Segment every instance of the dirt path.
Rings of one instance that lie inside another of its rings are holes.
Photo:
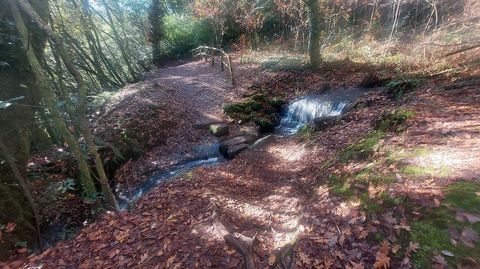
[[[180,101],[190,108],[199,112],[207,116],[213,120],[222,120],[222,105],[231,101],[238,97],[237,93],[233,88],[226,72],[221,72],[218,65],[212,67],[210,64],[203,61],[195,61],[176,66],[163,68],[158,69],[147,75],[147,80],[151,80],[159,86],[174,88]]]

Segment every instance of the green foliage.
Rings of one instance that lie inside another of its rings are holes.
[[[349,146],[340,156],[340,161],[345,162],[352,160],[362,160],[367,158],[371,156],[375,151],[378,147],[380,140],[385,137],[385,133],[381,131],[374,131],[369,133],[361,140],[356,144]]]
[[[447,193],[446,198],[447,202],[454,206],[459,207],[465,210],[476,213],[480,213],[480,195],[476,194],[480,191],[480,184],[475,182],[460,181],[447,187]]]
[[[160,43],[161,49],[164,56],[175,58],[190,54],[191,50],[201,45],[210,44],[212,43],[214,39],[213,32],[208,22],[204,20],[197,19],[189,15],[172,14],[165,17],[164,20],[163,31],[166,37]]]
[[[402,168],[402,172],[407,175],[416,176],[414,177],[432,176],[445,177],[450,175],[451,173],[451,169],[447,166],[436,167],[428,166],[407,165]]]
[[[304,141],[308,141],[311,140],[314,134],[315,130],[313,126],[311,125],[304,125],[298,130],[297,135],[300,139]]]
[[[96,110],[100,109],[110,98],[116,94],[116,92],[112,91],[105,91],[93,96],[90,96],[91,102],[88,103],[89,109]]]
[[[284,101],[278,97],[272,98],[267,97],[266,94],[260,93],[252,95],[241,102],[230,104],[224,106],[224,111],[230,118],[241,121],[244,123],[249,122],[253,122],[260,127],[260,131],[265,132],[270,132],[278,125],[280,120],[278,113]]]
[[[353,176],[355,180],[361,183],[370,184],[372,184],[376,186],[381,185],[387,183],[391,183],[395,181],[395,176],[392,174],[387,174],[375,171],[371,168],[364,168],[364,169],[357,173]]]
[[[446,194],[445,202],[448,206],[442,206],[425,214],[421,220],[413,223],[410,235],[410,241],[420,242],[420,248],[413,256],[413,262],[420,268],[429,268],[431,259],[434,255],[438,255],[441,251],[446,250],[451,252],[456,256],[446,258],[452,264],[460,264],[464,261],[467,261],[471,258],[478,260],[478,253],[480,253],[480,244],[477,242],[474,247],[468,247],[459,242],[454,245],[448,230],[453,228],[460,231],[464,228],[471,228],[480,234],[480,223],[471,225],[466,222],[462,223],[455,220],[455,212],[449,207],[452,206],[459,207],[467,212],[474,213],[480,213],[480,197],[476,194],[480,189],[480,183],[461,181],[445,187]]]
[[[385,132],[388,131],[393,131],[400,132],[404,131],[407,127],[405,123],[407,120],[415,115],[415,113],[413,112],[401,109],[397,109],[382,115],[377,125],[377,129]]]
[[[48,185],[46,190],[46,194],[47,198],[53,201],[57,200],[58,198],[62,196],[69,191],[76,191],[75,186],[75,180],[71,178],[69,178],[62,181],[57,182],[53,182]]]
[[[393,99],[398,100],[402,100],[406,93],[407,93],[414,90],[418,87],[420,86],[421,82],[419,79],[415,78],[409,78],[401,77],[396,79],[392,80],[386,84],[386,87],[390,97]]]
[[[274,57],[270,57],[262,61],[261,64],[262,68],[274,71],[293,71],[303,69],[307,63],[305,58],[300,56],[292,55],[294,56],[288,55],[280,55],[282,56]]]

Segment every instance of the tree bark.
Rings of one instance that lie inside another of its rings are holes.
[[[73,63],[68,56],[67,52],[62,41],[48,26],[38,15],[25,0],[17,0],[25,13],[52,39],[61,58],[64,63],[67,70],[69,71],[76,81],[79,93],[79,99],[77,107],[77,113],[79,120],[80,130],[86,141],[89,152],[93,156],[99,177],[98,181],[100,182],[102,190],[106,200],[106,204],[109,209],[117,211],[118,209],[118,204],[112,191],[108,183],[102,162],[96,146],[94,142],[94,138],[88,127],[88,120],[85,114],[87,92],[83,78],[80,72],[75,67]]]
[[[4,224],[10,222],[17,223],[16,229],[12,234],[16,241],[29,241],[29,247],[34,246],[36,233],[35,208],[24,189],[20,185],[19,179],[26,179],[26,165],[29,157],[31,140],[31,128],[34,123],[35,108],[39,101],[39,96],[36,90],[36,82],[26,56],[26,52],[14,24],[15,19],[8,1],[0,1],[0,39],[9,40],[9,42],[0,42],[0,61],[8,64],[0,67],[0,100],[7,100],[17,97],[25,97],[6,109],[0,109],[0,139],[4,142],[2,148],[3,153],[0,153],[0,223]],[[42,57],[45,46],[46,38],[33,24],[28,26],[30,33],[28,40],[30,53]],[[7,257],[15,242],[4,237],[0,242],[0,260]],[[48,17],[48,1],[30,0],[35,10],[44,18]]]
[[[320,44],[321,30],[321,26],[320,9],[319,0],[305,0],[306,8],[307,6],[310,21],[309,30],[309,52],[310,64],[313,69],[318,68],[321,62]]]
[[[165,13],[162,1],[158,0],[152,0],[150,7],[149,17],[150,27],[151,27],[150,34],[150,40],[152,47],[152,60],[155,65],[160,66],[163,64],[162,54],[160,46],[160,42],[164,36],[163,29],[162,31],[164,13]]]

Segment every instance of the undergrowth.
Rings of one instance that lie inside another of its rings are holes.
[[[345,163],[351,160],[360,160],[365,159],[371,156],[378,148],[380,140],[384,138],[386,134],[384,131],[377,130],[369,133],[358,143],[350,146],[340,155],[340,161]]]

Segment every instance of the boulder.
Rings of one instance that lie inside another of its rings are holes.
[[[340,121],[340,117],[338,116],[331,116],[329,117],[323,117],[314,119],[314,123],[315,131],[322,131],[333,125],[338,123]]]
[[[209,130],[214,136],[219,137],[223,136],[228,135],[229,131],[229,126],[225,124],[221,123],[216,123],[218,124],[213,124],[209,126]]]
[[[242,126],[239,133],[242,135],[249,136],[258,137],[259,135],[259,131],[257,126]]]
[[[227,158],[232,158],[239,153],[245,149],[256,140],[256,137],[252,136],[244,135],[240,135],[221,142],[219,149],[220,153]]]
[[[249,144],[245,143],[243,143],[241,144],[233,145],[226,148],[223,151],[221,150],[222,155],[226,158],[231,159],[235,157],[238,154],[249,147]]]

